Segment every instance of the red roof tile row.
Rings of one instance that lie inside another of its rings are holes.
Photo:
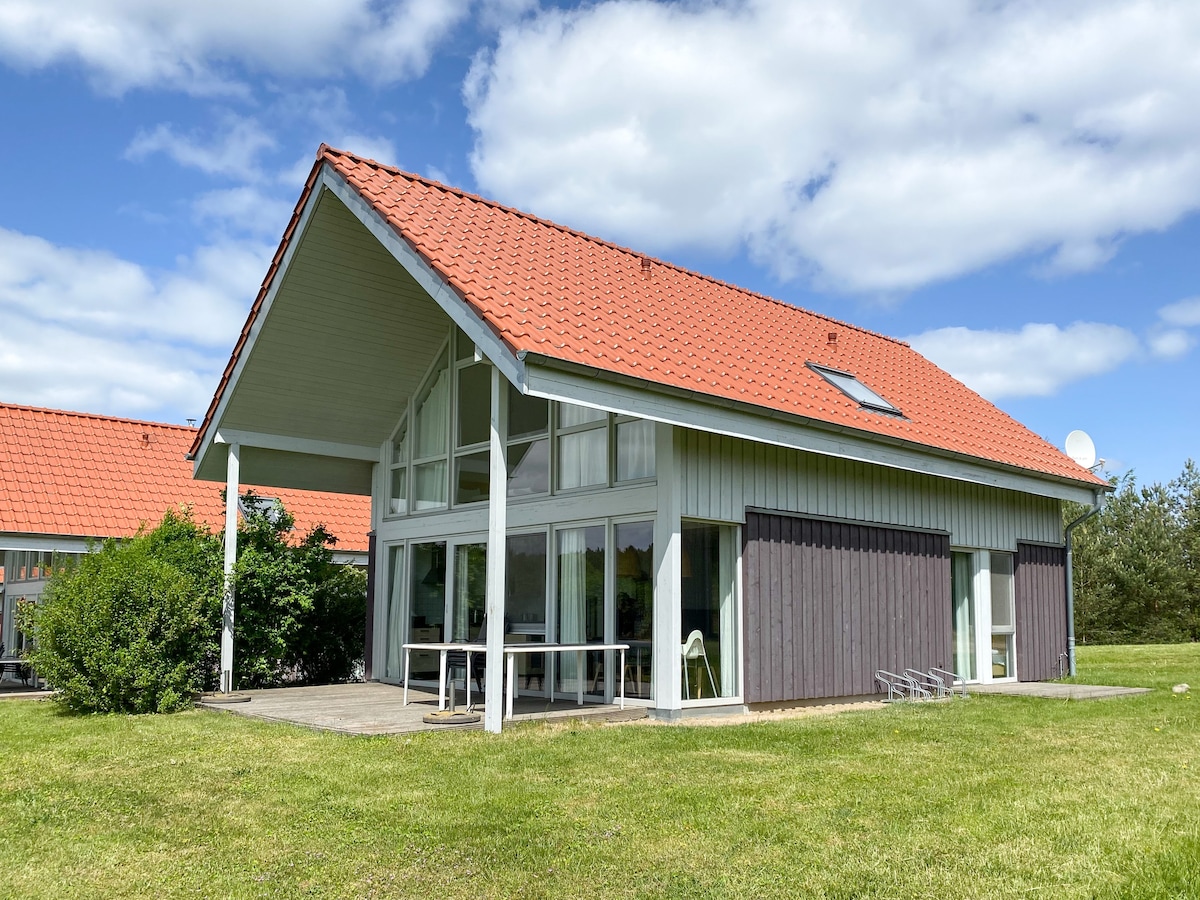
[[[145,523],[156,524],[167,510],[188,504],[195,519],[216,531],[224,528],[223,484],[192,480],[192,466],[185,456],[196,434],[195,428],[0,403],[0,532],[88,537],[125,537],[133,534]],[[370,524],[370,498],[360,496],[243,486],[265,496],[278,497],[296,520],[296,531],[303,532],[320,523],[338,538],[336,550],[365,552]]]

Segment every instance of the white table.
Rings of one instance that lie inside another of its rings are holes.
[[[467,696],[466,703],[470,707],[471,687],[471,666],[473,653],[485,652],[487,646],[481,643],[453,642],[437,642],[433,643],[406,643],[401,646],[404,651],[404,682],[403,705],[408,705],[408,688],[410,677],[410,650],[439,650],[439,682],[438,711],[446,709],[447,656],[450,651],[462,651],[466,652],[467,671],[466,688]]]
[[[625,653],[629,648],[629,644],[604,644],[596,643],[562,644],[529,642],[516,644],[506,644],[503,648],[506,658],[506,705],[505,718],[509,719],[513,718],[513,708],[516,695],[516,672],[515,659],[517,654],[575,652],[577,656],[577,697],[579,705],[584,705],[584,657],[587,652],[598,651],[619,651],[621,662],[618,671],[624,673]],[[621,710],[625,708],[624,677],[620,681],[619,701]]]
[[[622,643],[616,644],[585,643],[579,644],[555,644],[538,642],[503,644],[506,661],[506,718],[511,719],[516,692],[516,672],[515,659],[517,654],[575,652],[577,656],[577,697],[579,705],[584,705],[584,659],[586,653],[594,651],[620,651],[620,666],[617,671],[623,674],[625,669],[625,654],[631,645]],[[446,707],[447,654],[451,651],[462,651],[466,653],[467,669],[466,689],[467,693],[467,705],[470,706],[471,686],[471,660],[474,653],[486,652],[486,645],[481,643],[451,642],[406,643],[401,646],[404,652],[404,682],[403,705],[408,705],[408,688],[410,677],[410,651],[415,650],[435,650],[439,652],[439,684],[438,709],[443,711]],[[620,677],[619,701],[621,710],[625,708],[625,678]]]

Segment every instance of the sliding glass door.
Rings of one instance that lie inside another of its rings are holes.
[[[557,548],[557,584],[556,637],[558,643],[571,644],[605,641],[605,528],[603,524],[558,530],[556,534]],[[576,694],[582,677],[585,694],[605,695],[605,680],[604,653],[598,651],[585,654],[584,667],[581,671],[575,654],[560,654],[556,661],[555,691],[564,694]]]

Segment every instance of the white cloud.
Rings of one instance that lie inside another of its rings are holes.
[[[24,68],[38,69],[61,63],[79,64],[102,89],[116,94],[137,87],[171,87],[202,95],[245,91],[237,76],[238,68],[286,76],[323,77],[350,71],[380,85],[421,75],[428,65],[433,48],[469,13],[470,0],[340,0],[336,2],[294,2],[290,0],[205,0],[199,3],[170,0],[6,0],[0,7],[0,59]]]
[[[168,409],[203,410],[243,321],[253,293],[267,268],[268,248],[263,245],[246,243],[204,246],[172,272],[156,273],[107,253],[58,246],[40,238],[0,229],[0,313],[7,325],[0,333],[0,374],[8,401],[140,415]]]
[[[275,147],[277,142],[255,119],[227,114],[222,121],[217,135],[207,139],[195,130],[187,135],[178,134],[171,124],[160,124],[150,131],[140,130],[124,153],[127,159],[139,161],[155,153],[163,153],[180,165],[197,169],[209,175],[219,175],[244,180],[254,180],[259,177],[258,160],[260,154]]]
[[[1050,395],[1069,383],[1110,371],[1139,354],[1140,342],[1130,331],[1115,325],[1077,322],[1064,328],[1051,324],[1027,324],[1020,331],[974,330],[962,327],[941,328],[906,338],[916,350],[982,395],[993,400],[1011,396]]]
[[[1160,318],[1165,322],[1171,325],[1183,327],[1200,326],[1200,297],[1193,297],[1162,307],[1159,311]]]
[[[488,194],[559,220],[657,251],[688,245],[733,252],[741,246],[785,276],[811,272],[830,285],[857,291],[903,291],[1026,254],[1046,254],[1050,270],[1092,269],[1112,256],[1125,234],[1163,229],[1200,205],[1200,120],[1191,113],[1200,102],[1200,69],[1193,61],[1200,38],[1200,5],[1182,0],[1102,0],[1089,4],[978,3],[961,0],[897,4],[887,0],[754,0],[675,4],[637,0],[610,0],[567,12],[551,9],[502,30],[496,50],[478,57],[463,89],[477,140],[471,164],[479,184]]]
[[[235,233],[246,233],[277,239],[285,230],[294,206],[285,200],[267,196],[255,187],[242,186],[230,189],[211,191],[200,196],[193,202],[193,209],[200,220],[217,224],[222,230]]]
[[[1180,329],[1168,329],[1151,333],[1147,340],[1150,351],[1155,357],[1168,360],[1177,359],[1187,354],[1195,344],[1195,340],[1187,331]]]

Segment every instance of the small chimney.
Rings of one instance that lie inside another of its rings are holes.
[[[832,331],[827,333],[827,344],[830,346],[836,346],[838,336],[837,332]]]
[[[643,277],[648,280],[651,278],[651,266],[652,264],[650,258],[646,257],[641,257],[641,269]]]

